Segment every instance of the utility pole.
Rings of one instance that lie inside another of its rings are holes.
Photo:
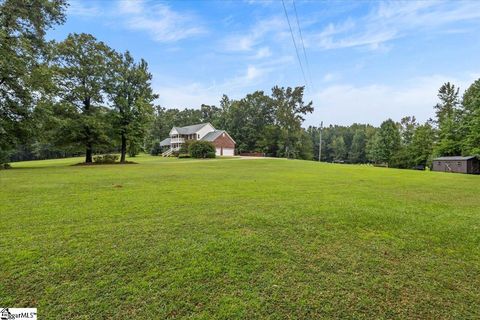
[[[321,156],[322,140],[322,132],[323,126],[323,122],[322,120],[320,125],[319,142],[319,148],[318,161],[321,162]]]

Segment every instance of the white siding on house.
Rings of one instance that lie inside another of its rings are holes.
[[[221,154],[221,149],[222,148],[218,147],[216,149],[216,156],[220,156]]]
[[[200,137],[197,139],[202,139],[204,136],[210,132],[216,131],[215,130],[215,129],[212,125],[208,123],[207,125],[206,125],[196,132],[199,136]]]

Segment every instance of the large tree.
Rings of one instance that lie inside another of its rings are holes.
[[[28,136],[33,124],[31,120],[32,112],[39,100],[43,99],[44,88],[49,81],[48,72],[44,62],[48,59],[49,47],[45,40],[45,31],[57,24],[63,23],[65,19],[66,2],[62,0],[25,0],[21,1],[9,0],[2,0],[0,4],[0,163],[7,160],[7,152]]]
[[[353,163],[362,163],[366,161],[366,146],[367,142],[366,133],[364,129],[360,129],[355,130],[355,131],[350,149],[348,156],[349,161]]]
[[[462,119],[462,127],[464,128],[463,132],[465,132],[465,137],[462,148],[463,154],[468,155],[480,155],[480,79],[478,79],[468,88],[464,94],[462,102],[464,109],[464,113]]]
[[[107,82],[107,93],[114,107],[113,120],[114,130],[119,134],[121,143],[121,155],[120,162],[125,163],[128,142],[130,153],[134,154],[137,146],[144,138],[149,123],[153,115],[153,108],[152,101],[158,97],[153,91],[151,87],[151,82],[152,76],[148,71],[147,63],[143,59],[137,64],[128,51],[123,54],[116,54],[112,60],[109,70]]]
[[[101,144],[105,139],[106,130],[104,101],[106,81],[106,76],[113,52],[108,46],[91,35],[82,33],[83,34],[71,34],[57,46],[55,64],[56,71],[55,78],[59,90],[58,94],[61,99],[60,103],[68,109],[69,116],[64,123],[63,132],[68,133],[62,136],[68,139],[70,143],[77,143],[83,145],[85,149],[85,163],[91,163],[95,145]]]
[[[462,135],[460,123],[461,115],[459,96],[459,89],[452,84],[448,82],[441,86],[438,93],[438,97],[440,101],[435,107],[436,113],[436,123],[438,130],[438,143],[436,147],[436,154],[445,156],[454,155],[458,155],[461,153],[462,145]]]
[[[229,101],[229,105],[227,109],[223,114],[225,118],[225,129],[237,140],[237,148],[240,152],[259,151],[265,151],[267,142],[264,138],[264,132],[268,126],[273,124],[273,120],[271,98],[265,95],[263,91],[257,91],[237,101]]]
[[[399,150],[401,146],[401,139],[399,129],[396,123],[393,120],[389,119],[382,123],[375,136],[370,147],[370,159],[377,163],[381,163],[390,164],[394,156]]]
[[[313,102],[306,103],[303,101],[304,87],[286,88],[275,86],[272,90],[272,101],[275,114],[275,124],[279,127],[281,134],[280,149],[279,147],[280,155],[288,158],[295,157],[298,150],[298,144],[301,143],[302,128],[301,126],[304,120],[305,115],[314,111]]]
[[[424,166],[426,167],[431,160],[436,137],[435,131],[431,124],[428,121],[427,123],[417,126],[414,132],[411,143],[408,148],[410,158],[413,166]]]

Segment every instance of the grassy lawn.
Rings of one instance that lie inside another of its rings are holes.
[[[135,159],[137,165],[71,166],[80,159],[71,159],[14,163],[12,170],[0,171],[0,216],[2,224],[0,236],[0,306],[21,307],[37,307],[41,319],[152,319],[172,318],[209,319],[386,318],[479,319],[480,313],[480,176],[411,171],[277,159],[246,160],[242,159],[182,160],[143,156]]]

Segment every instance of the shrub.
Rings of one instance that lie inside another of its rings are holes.
[[[181,146],[179,150],[180,154],[185,154],[189,153],[189,147],[192,141],[193,140],[186,140]]]
[[[95,163],[100,164],[112,164],[116,162],[119,158],[119,156],[114,154],[106,154],[104,155],[99,155],[94,157],[93,159]]]
[[[212,151],[215,156],[215,147],[211,142],[198,140],[191,142],[191,143],[189,147],[189,152],[192,158],[207,158],[207,154],[212,153]]]
[[[186,153],[180,153],[178,156],[178,158],[189,158],[191,157],[190,154]]]
[[[205,158],[214,158],[216,157],[216,153],[214,152],[209,152],[207,153]]]
[[[10,169],[11,167],[12,166],[8,163],[5,163],[1,164],[0,162],[0,170],[3,169]]]
[[[162,148],[160,146],[160,142],[159,140],[155,140],[153,143],[152,147],[150,151],[150,154],[156,156],[157,156],[162,153]]]

